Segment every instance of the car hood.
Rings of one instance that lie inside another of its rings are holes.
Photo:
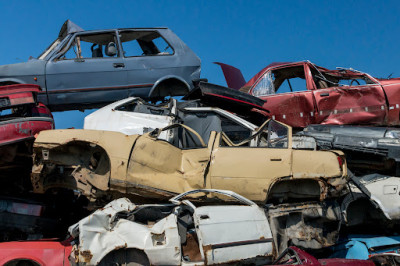
[[[13,77],[17,76],[34,75],[44,75],[45,71],[45,69],[46,61],[42,60],[29,60],[28,62],[20,63],[5,65],[0,66],[0,78],[3,77]]]

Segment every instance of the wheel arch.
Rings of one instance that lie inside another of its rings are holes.
[[[46,263],[40,259],[35,257],[29,256],[24,256],[22,257],[18,257],[8,258],[4,259],[1,263],[1,265],[8,266],[16,266],[21,262],[25,262],[29,263],[34,266],[46,265]]]
[[[190,85],[182,78],[178,76],[174,75],[168,75],[161,78],[155,82],[148,95],[149,98],[170,96],[168,95],[175,96],[184,95],[190,91]],[[169,86],[178,86],[178,89],[170,88],[166,87]],[[170,94],[167,93],[169,92],[173,92],[176,91],[176,93]]]
[[[292,179],[286,178],[278,178],[270,184],[266,197],[265,202],[269,202],[273,200],[278,198],[289,199],[293,199],[293,198],[297,199],[312,197],[316,197],[321,198],[324,193],[324,188],[319,179],[311,178]],[[309,191],[304,195],[308,194],[310,196],[306,197],[296,196],[292,197],[291,195],[296,195],[296,189],[300,187],[303,192],[306,187]],[[289,190],[287,193],[288,195],[282,196],[282,194],[286,194],[284,190]],[[273,196],[276,194],[276,197]]]

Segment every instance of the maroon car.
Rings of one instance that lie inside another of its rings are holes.
[[[304,127],[310,124],[355,124],[392,125],[400,125],[400,78],[386,79],[375,78],[366,73],[351,69],[339,68],[332,70],[317,66],[309,61],[302,62],[276,62],[267,66],[246,83],[240,71],[232,66],[218,63],[222,68],[229,87],[245,92],[265,100],[264,108],[269,110],[273,118],[297,128]]]

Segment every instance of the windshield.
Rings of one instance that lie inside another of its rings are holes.
[[[43,60],[48,54],[54,50],[61,41],[60,39],[56,39],[47,49],[46,47],[46,50],[41,53],[37,59],[39,59]]]

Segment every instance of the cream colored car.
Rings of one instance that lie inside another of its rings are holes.
[[[235,134],[230,131],[230,138],[222,131],[202,130],[201,135],[184,124],[176,124],[141,135],[127,135],[117,132],[90,130],[60,130],[44,131],[40,133],[34,145],[34,162],[32,180],[34,191],[40,193],[51,191],[55,193],[60,189],[70,189],[80,192],[93,202],[115,198],[122,195],[132,198],[159,198],[166,199],[189,190],[206,188],[231,190],[257,202],[286,202],[290,200],[303,201],[313,199],[323,200],[327,197],[337,196],[345,186],[347,181],[347,168],[343,153],[339,151],[321,151],[292,149],[292,128],[284,124],[273,120],[268,120],[247,139],[231,141]],[[164,130],[174,137],[168,141],[158,138]]]

